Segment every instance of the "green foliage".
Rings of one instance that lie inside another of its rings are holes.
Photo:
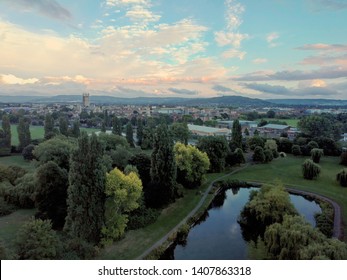
[[[154,146],[153,151],[151,157],[151,177],[152,181],[157,183],[157,184],[161,185],[160,196],[160,202],[164,205],[173,201],[175,197],[173,196],[175,195],[174,191],[176,183],[176,167],[174,151],[173,146],[173,141],[169,133],[168,129],[166,125],[162,124],[157,127],[156,132],[154,138]]]
[[[202,182],[204,174],[208,171],[210,164],[209,158],[205,152],[202,152],[195,147],[191,145],[187,145],[177,142],[174,147],[175,159],[177,167],[177,182],[188,188],[194,188],[200,186]]]
[[[68,121],[66,117],[60,117],[59,122],[59,130],[62,135],[67,136],[69,135],[68,126]]]
[[[31,220],[23,225],[19,231],[17,235],[16,244],[16,251],[20,259],[41,260],[47,260],[56,258],[57,254],[58,243],[58,239],[55,233],[52,229],[52,225],[50,221],[35,220]]]
[[[122,170],[128,165],[129,160],[132,156],[132,153],[122,146],[117,146],[116,150],[111,150],[110,154],[112,161],[112,165],[117,167]]]
[[[0,217],[8,215],[14,212],[14,211],[18,209],[12,204],[7,203],[4,199],[4,198],[0,196]],[[2,185],[1,188],[3,187]],[[0,250],[1,252],[1,248]]]
[[[160,211],[156,209],[146,207],[144,200],[145,199],[141,199],[138,208],[130,212],[128,216],[127,230],[133,230],[145,227],[146,226],[155,222],[159,216],[160,215]]]
[[[19,123],[17,127],[18,137],[19,143],[18,150],[21,151],[22,151],[23,148],[27,146],[31,143],[30,124],[29,120],[23,118],[19,118]]]
[[[253,161],[262,163],[266,160],[263,148],[259,146],[258,146],[256,147],[255,147],[252,159],[253,159]]]
[[[135,165],[138,170],[138,173],[144,187],[144,191],[146,191],[145,188],[145,186],[149,183],[151,179],[150,175],[151,163],[151,157],[144,153],[138,153],[140,154],[133,155],[129,160],[129,164],[133,165],[134,167]]]
[[[310,141],[307,145],[308,149],[311,151],[313,149],[318,149],[319,147],[318,143],[314,141]]]
[[[268,149],[272,151],[277,151],[278,147],[276,141],[274,140],[269,139],[267,140],[266,141],[264,145],[264,148],[265,150]]]
[[[106,244],[118,239],[123,236],[128,220],[128,213],[133,210],[139,207],[139,203],[138,203],[142,193],[142,183],[136,173],[132,172],[126,175],[116,168],[106,175],[106,188],[105,192],[107,197],[105,208],[105,225],[102,230],[103,238],[102,243]]]
[[[11,154],[11,127],[9,118],[6,114],[2,116],[2,129],[0,129],[0,156],[8,155]]]
[[[242,150],[242,133],[241,126],[238,119],[237,119],[233,121],[232,132],[232,142],[236,147],[237,148],[241,148]]]
[[[126,139],[122,136],[117,135],[113,134],[100,133],[98,137],[99,139],[103,144],[106,151],[116,150],[118,145],[119,146],[126,148],[129,148],[129,144]]]
[[[252,151],[258,146],[264,148],[264,139],[256,135],[257,136],[252,137],[247,139],[247,143],[250,148]]]
[[[305,221],[303,217],[296,215],[295,216],[285,215],[282,223],[276,223],[267,227],[264,237],[265,245],[268,251],[272,256],[273,259],[295,260],[305,259],[303,260],[314,259],[347,259],[347,245],[344,243],[335,239],[329,239],[320,232]]]
[[[91,243],[98,243],[100,240],[101,229],[104,225],[105,189],[105,172],[102,158],[103,156],[103,150],[102,145],[95,134],[90,137],[83,131],[78,141],[78,147],[72,152],[70,166],[69,179],[68,196],[67,203],[68,207],[66,221],[64,230],[74,237],[79,238]]]
[[[116,117],[115,116],[112,120],[112,132],[113,134],[121,136],[122,134],[122,126],[120,120]]]
[[[216,136],[207,136],[209,137],[205,137],[199,138],[197,145],[197,148],[201,151],[205,152],[207,154],[210,161],[210,171],[213,172],[220,172],[225,169],[226,158],[228,154],[229,150],[227,141],[224,137]]]
[[[70,131],[69,129],[69,135],[75,138],[81,137],[80,136],[80,122],[81,121],[78,120],[74,121],[71,129]]]
[[[172,124],[170,128],[170,133],[171,131],[174,140],[177,141],[178,141],[186,145],[188,144],[188,141],[190,133],[188,127],[187,123],[183,122],[184,123],[180,123],[176,122]]]
[[[302,165],[302,172],[305,179],[311,180],[316,179],[319,175],[321,171],[321,170],[320,166],[309,159],[306,159]]]
[[[23,168],[18,166],[12,165],[8,166],[2,165],[0,163],[0,182],[8,180],[12,185],[15,185],[17,179],[20,178],[26,174],[27,172],[28,171]]]
[[[346,187],[347,187],[347,169],[345,169],[341,170],[336,176],[336,179],[339,183],[341,186]]]
[[[311,136],[312,138],[317,137],[331,137],[333,133],[333,125],[330,119],[326,118],[325,116],[319,115],[310,115],[312,116],[307,116],[300,119],[298,123],[298,128],[303,132]]]
[[[328,203],[319,201],[319,204],[322,210],[321,214],[320,212],[315,214],[316,228],[320,230],[326,237],[331,238],[333,234],[334,220],[334,210],[332,206]]]
[[[138,146],[142,147],[143,137],[143,124],[142,119],[138,119],[137,122],[137,132],[136,130],[137,139],[138,143],[137,141]]]
[[[322,149],[314,148],[311,151],[311,159],[312,159],[314,163],[319,163],[320,161],[320,159],[324,154]]]
[[[281,137],[278,142],[278,151],[287,153],[291,153],[292,151],[292,147],[293,143],[287,138]]]
[[[264,162],[267,163],[271,162],[273,159],[273,154],[272,150],[268,149],[265,149],[264,152],[265,159]]]
[[[35,205],[36,178],[36,173],[28,173],[21,177],[16,180],[16,185],[8,189],[5,194],[4,197],[7,202],[15,205],[21,208],[33,208]]]
[[[23,155],[24,160],[30,161],[34,159],[36,157],[33,154],[34,148],[35,150],[35,145],[31,144],[30,144],[24,148],[22,152],[22,157]]]
[[[65,218],[67,213],[67,207],[66,202],[67,196],[68,178],[68,174],[66,170],[59,167],[55,162],[49,161],[38,168],[36,173],[37,179],[36,195],[35,199],[37,204],[38,212],[35,216],[44,219],[50,219],[52,223],[54,229],[58,229],[63,227],[65,222]]]
[[[291,152],[294,156],[298,156],[302,155],[302,153],[301,149],[299,145],[293,145],[291,151]]]
[[[241,148],[237,148],[234,152],[233,154],[235,161],[236,164],[241,164],[245,163],[245,158],[243,152]]]
[[[132,147],[136,146],[134,144],[133,131],[132,124],[129,122],[126,127],[126,139],[130,146]]]
[[[38,164],[41,165],[46,163],[50,161],[54,161],[59,167],[64,169],[69,170],[70,160],[70,155],[75,147],[76,145],[74,141],[65,137],[61,136],[62,137],[55,137],[44,142],[35,147],[33,154],[38,161]]]
[[[132,172],[138,175],[139,175],[139,172],[136,166],[135,166],[128,164],[124,169],[124,173],[125,175],[129,175]]]
[[[45,139],[49,139],[52,138],[52,134],[54,137],[54,120],[51,114],[47,113],[49,114],[46,114],[44,124],[44,137]]]

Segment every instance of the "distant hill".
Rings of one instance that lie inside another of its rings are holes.
[[[270,102],[274,104],[283,105],[298,105],[317,106],[347,106],[347,100],[324,99],[267,99],[266,101]]]
[[[220,96],[222,97],[207,98],[193,99],[187,100],[186,99],[185,104],[192,106],[201,106],[199,105],[208,106],[218,106],[225,105],[223,106],[244,107],[261,107],[272,106],[274,105],[269,102],[264,100],[258,99],[239,96]]]

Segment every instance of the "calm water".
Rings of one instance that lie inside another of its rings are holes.
[[[192,260],[207,259],[234,259],[238,260],[247,259],[248,253],[248,247],[247,242],[243,239],[239,225],[237,221],[240,213],[248,199],[251,188],[242,188],[238,191],[232,190],[226,190],[224,197],[222,196],[213,203],[212,208],[208,210],[204,221],[192,228],[188,236],[185,246],[179,245],[170,249],[167,253],[170,255],[169,259],[185,260],[194,259]],[[295,195],[290,195],[291,200],[300,214],[304,216],[308,222],[315,226],[314,214],[321,211],[319,205],[313,201],[310,201],[301,196]]]

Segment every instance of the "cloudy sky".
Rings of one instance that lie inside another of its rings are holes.
[[[0,95],[45,95],[90,93],[96,95],[107,95],[129,97],[143,96],[204,97],[227,95],[238,95],[260,98],[332,98],[347,99],[347,0],[99,0],[0,0]]]

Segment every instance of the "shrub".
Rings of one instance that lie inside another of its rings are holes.
[[[346,151],[342,153],[340,157],[340,164],[343,165],[347,166],[347,151]]]
[[[310,180],[314,179],[318,177],[321,171],[321,170],[320,166],[309,159],[307,159],[302,165],[302,171],[304,178]]]
[[[346,187],[347,187],[347,169],[344,169],[336,175],[336,179],[339,183],[341,186]]]
[[[272,161],[273,159],[273,152],[269,149],[265,149],[264,153],[265,157],[265,162],[267,163]]]
[[[313,149],[318,149],[319,147],[318,143],[314,141],[310,141],[307,145],[308,149],[311,151]]]
[[[23,155],[24,160],[30,161],[34,159],[35,157],[34,158],[33,152],[35,148],[36,147],[32,144],[30,144],[24,148],[22,152],[22,157]]]
[[[315,148],[311,150],[311,157],[313,161],[313,162],[318,163],[320,162],[321,155],[322,157],[323,155],[324,154],[322,149],[319,149]]]
[[[287,156],[285,152],[281,152],[280,151],[279,156],[283,158]]]
[[[259,146],[257,146],[256,148],[255,146],[253,157],[253,161],[258,162],[264,162],[265,160],[265,156],[263,148]]]
[[[294,156],[298,156],[302,155],[301,149],[299,145],[293,145],[291,151]]]

